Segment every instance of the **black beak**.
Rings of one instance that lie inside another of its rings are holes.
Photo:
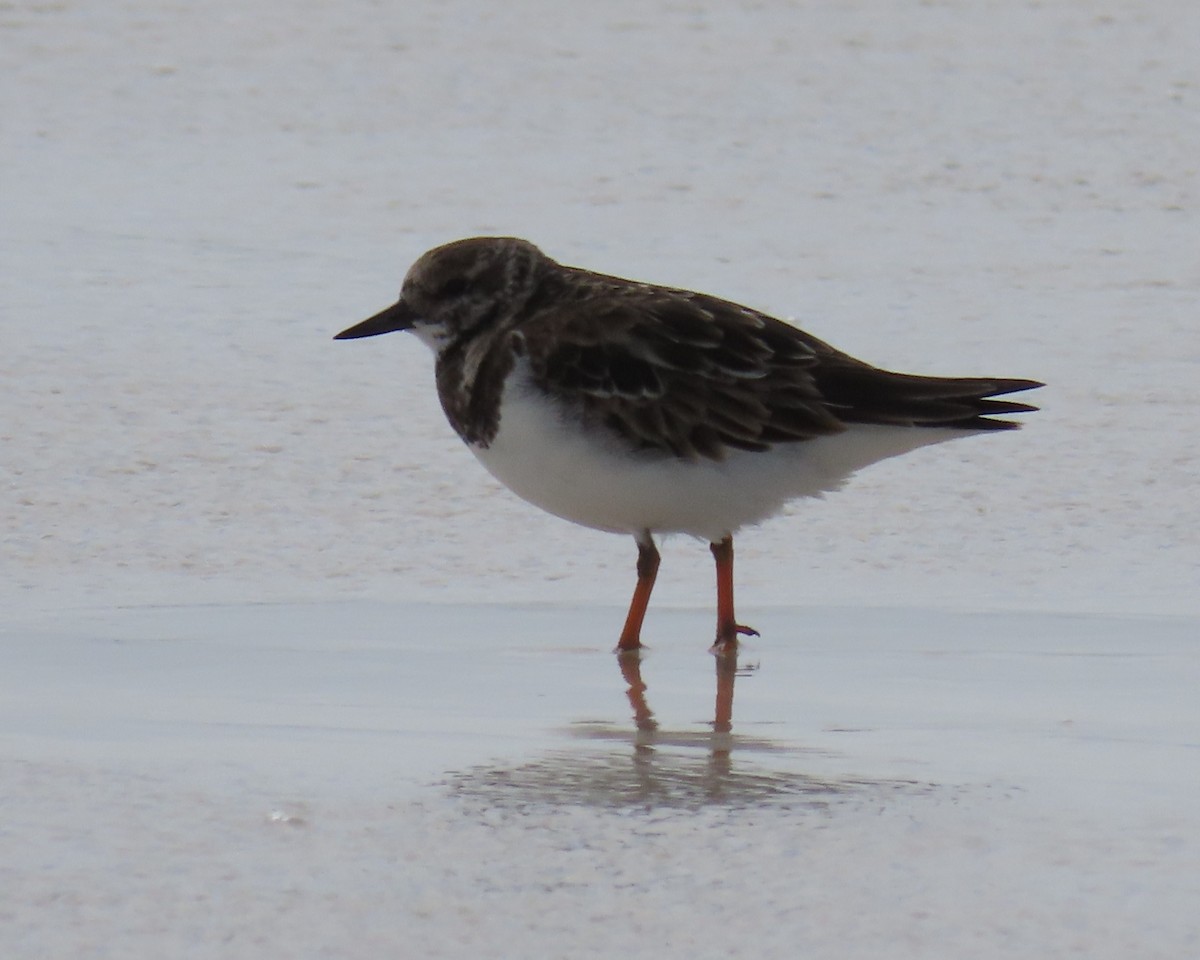
[[[412,329],[416,317],[402,298],[391,306],[369,318],[337,334],[335,340],[351,339],[374,336],[390,332]]]

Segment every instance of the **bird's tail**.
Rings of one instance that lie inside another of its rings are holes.
[[[1039,408],[1029,404],[992,398],[1045,386],[1040,381],[1008,378],[948,378],[900,374],[868,366],[836,366],[822,371],[818,385],[825,402],[838,418],[848,423],[868,423],[975,430],[1015,429],[1021,425],[1017,421],[993,418],[999,415],[1033,412]]]

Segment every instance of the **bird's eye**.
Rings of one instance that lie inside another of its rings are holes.
[[[467,278],[460,276],[455,276],[445,281],[439,288],[436,295],[441,298],[451,298],[459,296],[467,291],[469,284]]]

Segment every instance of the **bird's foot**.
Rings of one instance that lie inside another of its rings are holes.
[[[637,657],[640,653],[646,649],[639,636],[629,636],[623,633],[614,651],[620,657],[630,656]]]
[[[751,636],[756,637],[760,636],[758,631],[750,627],[734,623],[727,626],[723,626],[718,629],[716,640],[709,651],[719,656],[736,654],[739,645],[738,636]]]

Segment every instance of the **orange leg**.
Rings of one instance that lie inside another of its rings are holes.
[[[626,621],[619,640],[618,649],[624,651],[641,648],[640,633],[655,581],[660,562],[660,556],[648,531],[638,540],[637,583],[631,601]]]
[[[727,536],[718,543],[711,543],[710,548],[716,562],[717,588],[717,629],[715,645],[718,651],[736,650],[738,635],[758,636],[758,631],[737,623],[734,612],[733,577],[733,544],[731,536]]]

